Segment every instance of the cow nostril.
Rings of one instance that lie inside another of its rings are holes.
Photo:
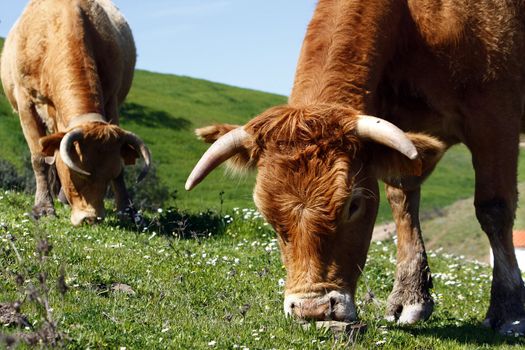
[[[327,319],[332,320],[330,319],[334,319],[335,315],[335,311],[334,308],[337,303],[337,301],[334,297],[330,297],[329,300],[329,306],[325,314]]]
[[[337,302],[336,298],[332,297],[330,297],[330,308],[333,309],[334,307],[337,303]]]

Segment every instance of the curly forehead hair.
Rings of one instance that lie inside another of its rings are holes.
[[[360,142],[355,133],[357,121],[357,112],[350,108],[341,108],[324,105],[294,107],[286,106],[279,106],[269,109],[249,122],[244,128],[253,136],[252,143],[252,158],[258,158],[263,151],[268,151],[272,154],[285,154],[292,158],[296,158],[300,155],[307,156],[314,156],[327,157],[335,151],[353,154],[360,148]]]
[[[249,122],[245,127],[253,136],[252,156],[258,157],[264,152],[265,171],[259,173],[259,181],[258,194],[263,211],[270,217],[278,220],[279,226],[286,227],[286,231],[298,229],[303,232],[331,232],[335,231],[337,215],[349,194],[350,185],[348,175],[350,158],[360,148],[360,142],[355,133],[357,113],[351,109],[322,106],[307,106],[299,108],[280,106],[269,110]],[[267,194],[272,194],[270,199]]]
[[[83,133],[84,137],[96,140],[103,142],[109,141],[111,139],[116,139],[123,136],[125,132],[117,125],[101,123],[96,122],[94,123],[90,123],[86,125],[83,129]]]

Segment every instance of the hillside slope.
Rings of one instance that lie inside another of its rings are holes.
[[[170,203],[180,207],[194,210],[217,209],[221,207],[220,193],[225,192],[222,196],[224,208],[243,207],[253,207],[251,192],[253,185],[253,173],[243,178],[230,178],[221,170],[215,171],[200,185],[189,194],[183,188],[186,177],[207,146],[194,137],[193,129],[213,123],[243,123],[268,107],[286,102],[286,97],[224,85],[207,81],[172,75],[160,74],[138,70],[130,93],[121,111],[121,122],[124,127],[140,135],[150,147],[161,180],[177,198]],[[470,156],[465,147],[452,147],[423,188],[422,212],[430,212],[473,194],[473,173],[470,163]],[[28,151],[21,132],[17,116],[12,113],[4,95],[0,92],[0,158],[6,159],[21,169],[23,161],[28,159]],[[391,218],[388,206],[383,196],[378,221],[385,221]],[[520,171],[522,180],[525,180],[525,171]],[[4,43],[0,38],[0,46]]]
[[[285,97],[233,87],[191,78],[137,71],[132,89],[122,110],[122,125],[142,136],[151,149],[162,180],[173,190],[177,190],[178,205],[191,208],[200,208],[219,207],[219,193],[223,190],[226,207],[252,207],[251,190],[253,183],[251,175],[246,180],[229,178],[220,170],[213,173],[199,186],[189,194],[184,189],[184,183],[192,168],[208,146],[196,139],[193,129],[215,123],[223,123],[242,124],[270,106],[285,103]]]
[[[476,218],[474,206],[474,199],[471,197],[466,199],[460,200],[440,211],[440,213],[434,217],[422,220],[421,224],[426,247],[431,250],[443,248],[445,252],[457,255],[463,255],[468,258],[487,263],[489,262],[489,249],[490,245],[487,236],[482,230]],[[519,201],[519,205],[516,212],[516,217],[514,227],[521,230],[525,229],[525,187],[525,183],[523,182],[518,185]]]
[[[140,135],[150,148],[162,182],[172,191],[177,191],[177,205],[187,208],[195,209],[199,208],[220,207],[219,192],[224,191],[223,198],[227,207],[251,207],[251,177],[245,180],[236,179],[232,180],[221,171],[216,171],[200,186],[188,194],[184,189],[184,182],[192,167],[208,146],[195,138],[193,130],[198,127],[221,122],[242,123],[271,106],[284,103],[286,97],[238,88],[191,78],[159,74],[143,71],[136,71],[133,87],[126,102],[121,109],[121,123],[123,127]],[[0,96],[0,139],[2,143],[0,150],[0,158],[6,159],[20,168],[28,152],[19,124],[17,116],[13,113],[2,92]]]

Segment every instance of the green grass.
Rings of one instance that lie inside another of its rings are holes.
[[[252,210],[238,210],[225,219],[222,233],[186,239],[159,233],[153,226],[146,233],[120,228],[114,217],[95,227],[70,228],[65,209],[59,209],[60,219],[45,219],[36,224],[21,213],[32,204],[28,196],[7,192],[0,195],[1,228],[0,281],[0,301],[20,300],[22,296],[16,286],[15,275],[26,270],[25,286],[40,269],[48,272],[51,288],[50,299],[54,319],[58,321],[59,329],[67,335],[66,348],[106,348],[151,349],[155,348],[200,349],[230,349],[246,347],[252,349],[339,349],[348,348],[347,337],[338,338],[322,330],[304,330],[296,323],[285,318],[282,312],[283,288],[279,282],[285,275],[273,233]],[[450,256],[434,253],[429,253],[431,269],[434,273],[436,310],[429,322],[412,327],[400,327],[386,323],[382,318],[386,299],[392,286],[395,264],[395,246],[391,241],[372,243],[368,263],[359,287],[358,304],[362,319],[368,326],[368,330],[352,347],[359,349],[379,348],[388,349],[440,349],[509,348],[525,344],[523,339],[504,338],[479,326],[488,305],[490,271],[487,267]],[[54,247],[46,263],[40,265],[35,259],[35,236],[46,236]],[[60,266],[64,266],[69,290],[63,298],[54,285]],[[38,307],[28,301],[21,309],[31,322],[43,322]],[[135,292],[131,295],[110,290],[113,283],[122,283],[130,286]],[[24,262],[18,262],[8,240],[7,233],[16,238],[13,242]],[[362,298],[368,289],[375,294],[375,302],[365,303]],[[16,329],[3,327],[2,332],[14,333]]]
[[[487,236],[482,230],[476,218],[473,202],[473,198],[470,198],[458,201],[450,206],[440,210],[440,215],[422,221],[422,229],[426,247],[430,249],[435,249],[442,248],[444,251],[458,255],[463,255],[469,259],[473,259],[488,263],[489,261],[489,251],[490,245]],[[521,230],[525,228],[525,193],[525,182],[518,184],[519,199],[519,203],[523,203],[517,208],[514,227]]]
[[[141,71],[137,71],[132,90],[122,110],[121,124],[126,128],[138,134],[150,148],[162,182],[167,185],[172,192],[177,191],[177,206],[196,210],[206,207],[219,207],[219,193],[224,190],[225,205],[230,208],[251,205],[251,191],[253,184],[253,175],[249,175],[246,179],[229,179],[221,169],[210,175],[203,184],[189,194],[184,189],[184,183],[192,168],[207,147],[194,136],[193,129],[217,122],[242,123],[268,107],[286,102],[285,97],[213,83],[207,81]],[[28,152],[19,124],[17,116],[12,113],[4,95],[0,94],[0,137],[3,143],[0,153],[0,157],[8,160],[21,169],[23,159],[20,155]]]
[[[253,207],[252,194],[254,175],[250,174],[242,178],[231,178],[221,169],[214,172],[194,190],[188,193],[183,188],[186,178],[197,161],[207,147],[194,136],[193,132],[195,128],[215,123],[233,123],[242,124],[268,107],[286,102],[286,97],[185,77],[154,73],[140,70],[136,72],[132,89],[122,110],[121,122],[124,127],[136,133],[143,138],[151,149],[161,182],[168,186],[170,191],[176,193],[177,200],[173,204],[181,208],[196,210],[221,207],[220,193],[223,192],[223,207],[229,209],[236,207]],[[473,194],[473,173],[470,163],[470,156],[465,147],[452,147],[423,188],[422,211],[427,213],[451,204],[457,200],[469,197]],[[2,142],[0,157],[8,160],[13,163],[20,169],[28,151],[20,129],[18,118],[14,115],[2,92],[0,96],[0,138]],[[378,222],[383,222],[391,219],[390,211],[383,194],[378,218]],[[4,42],[0,38],[0,46]],[[519,173],[525,175],[525,171]]]
[[[471,162],[471,156],[469,150],[463,145],[457,145],[448,150],[434,171],[422,186],[421,209],[421,217],[433,216],[443,208],[452,204],[459,200],[469,198],[474,195],[474,183],[475,177]],[[392,220],[391,213],[383,191],[377,221],[378,223]],[[519,157],[518,176],[518,181],[521,182],[525,181],[525,153],[522,151]]]
[[[253,183],[253,174],[244,179],[229,179],[222,170],[215,171],[198,187],[190,193],[184,190],[184,183],[192,168],[208,146],[197,140],[193,132],[195,128],[222,122],[242,124],[268,107],[286,102],[285,97],[247,90],[185,77],[180,77],[137,71],[132,90],[128,98],[128,106],[145,106],[145,113],[136,113],[133,118],[126,118],[126,113],[123,114],[122,125],[142,136],[152,150],[153,156],[158,165],[160,177],[172,190],[176,190],[179,198],[177,204],[182,207],[196,209],[213,206],[217,207],[219,203],[219,192],[224,191],[225,204],[228,208],[252,205],[251,194]]]

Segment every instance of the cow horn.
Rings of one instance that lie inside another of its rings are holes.
[[[75,141],[79,141],[83,138],[83,134],[81,128],[76,128],[66,134],[63,138],[60,144],[60,155],[63,161],[68,168],[78,173],[86,176],[90,176],[90,173],[82,169],[75,164],[71,157],[71,152],[73,148]]]
[[[202,181],[208,174],[222,163],[238,153],[246,139],[250,137],[248,133],[241,127],[239,127],[225,134],[215,141],[203,155],[194,168],[188,178],[185,185],[185,189],[189,191]]]
[[[410,159],[416,159],[418,155],[417,150],[412,142],[403,131],[393,124],[383,119],[365,115],[359,115],[357,123],[357,134],[362,137],[375,141],[398,151]]]
[[[144,166],[142,170],[137,179],[137,183],[142,181],[149,171],[151,166],[151,154],[148,148],[142,140],[138,136],[131,132],[127,132],[125,138],[125,142],[132,146],[135,150],[139,151],[144,160]]]

